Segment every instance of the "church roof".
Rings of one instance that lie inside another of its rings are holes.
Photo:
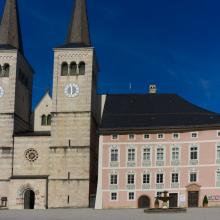
[[[64,45],[57,47],[58,48],[68,48],[87,47],[91,47],[91,43],[89,30],[89,26],[87,12],[86,0],[75,0],[72,16],[68,32],[66,41]]]
[[[172,94],[145,94],[141,95],[131,94],[123,95],[108,95],[106,99],[100,131],[101,133],[116,132],[139,131],[147,131],[156,132],[160,130],[165,132],[169,130],[188,130],[213,128],[220,127],[220,114],[205,110],[187,101],[178,95]]]
[[[15,0],[6,0],[5,6],[3,14],[1,21],[0,30],[0,49],[18,49],[22,54],[23,52],[23,48],[21,32],[20,25],[19,16],[17,6],[17,1]]]

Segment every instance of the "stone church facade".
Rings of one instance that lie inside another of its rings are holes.
[[[32,114],[32,99],[33,69],[25,57],[22,44],[22,39],[16,0],[6,0],[0,28],[0,165],[1,169],[0,176],[0,206],[5,206],[11,209],[33,208],[38,209],[68,207],[89,207],[90,199],[96,192],[98,157],[98,138],[97,129],[100,123],[101,105],[101,98],[96,92],[96,83],[98,76],[98,67],[95,50],[92,45],[90,40],[85,0],[75,0],[74,10],[65,44],[55,48],[54,54],[53,91],[52,98],[47,92]]]

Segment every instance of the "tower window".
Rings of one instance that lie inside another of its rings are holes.
[[[67,76],[68,74],[68,65],[65,61],[63,64],[62,62],[61,71],[61,75],[63,76]]]
[[[9,77],[9,74],[10,68],[9,64],[5,64],[4,67],[4,75],[5,77]]]
[[[74,62],[73,61],[70,65],[70,75],[76,75],[77,73],[77,64]]]
[[[51,119],[52,119],[51,115],[48,115],[47,118],[47,125],[51,125]]]
[[[79,70],[79,74],[82,75],[86,74],[85,73],[85,62],[80,62],[78,66]]]
[[[41,125],[45,126],[46,124],[47,126],[47,119],[46,115],[42,115],[41,120]]]
[[[2,77],[3,73],[2,66],[0,64],[0,77]]]
[[[52,118],[51,114],[47,115],[42,115],[41,120],[41,125],[44,126],[50,126],[51,124]]]
[[[1,66],[0,64],[0,77],[9,77],[10,67],[10,65],[8,64],[4,64],[4,66]]]

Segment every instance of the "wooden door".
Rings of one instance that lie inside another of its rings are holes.
[[[31,190],[27,190],[24,194],[24,209],[34,209],[35,201],[35,193]]]
[[[178,206],[178,194],[176,193],[170,193],[169,196],[170,196],[169,207],[172,208],[177,208]]]
[[[192,207],[198,207],[199,203],[199,192],[197,191],[192,191],[188,192],[188,207],[194,208]]]
[[[150,200],[148,196],[141,196],[138,201],[138,208],[150,208]]]

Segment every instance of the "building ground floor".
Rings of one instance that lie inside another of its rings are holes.
[[[209,207],[213,207],[220,206],[220,188],[206,188],[199,185],[195,183],[189,185],[184,188],[174,189],[168,189],[164,190],[160,189],[154,190],[156,189],[148,190],[115,190],[98,192],[97,196],[96,205],[96,209],[106,209],[129,208],[155,208],[155,203],[156,197],[163,196],[163,191],[168,191],[169,202],[168,203],[169,207],[173,208],[176,207],[185,207],[190,208],[203,207],[203,201],[205,196],[207,196],[209,203]],[[162,207],[162,202],[161,200],[158,207]]]
[[[24,209],[37,209],[60,208],[88,208],[90,199],[89,192],[89,179],[80,179],[76,180],[70,179],[69,180],[51,179],[47,176],[15,176],[10,179],[6,181],[0,181],[0,207],[4,208],[21,210]]]

